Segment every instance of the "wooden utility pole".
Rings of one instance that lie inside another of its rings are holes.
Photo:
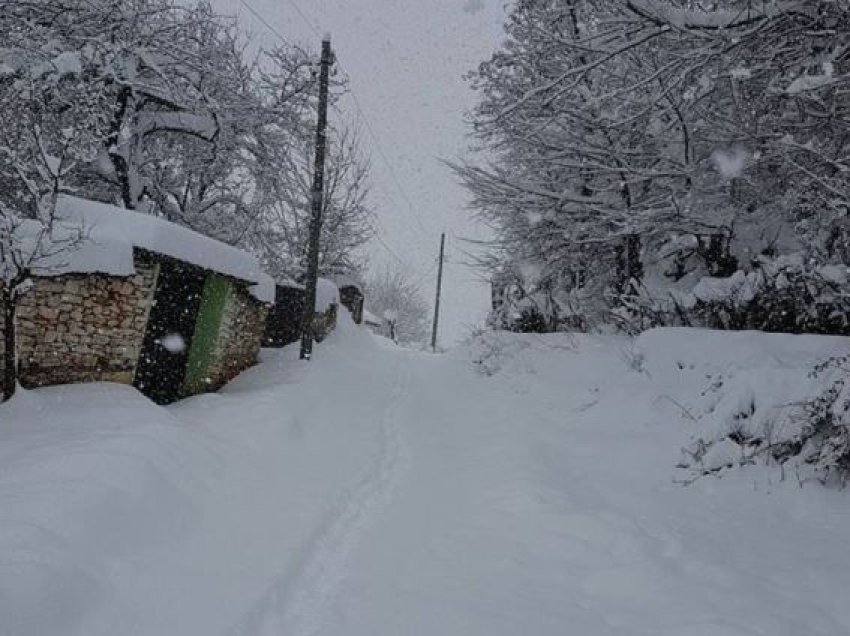
[[[435,305],[431,344],[433,351],[436,353],[438,327],[440,307],[441,291],[444,257],[445,233],[442,233],[441,236],[439,258],[437,282]]]
[[[300,354],[302,360],[311,358],[314,337],[313,328],[315,313],[318,270],[323,205],[326,140],[329,70],[333,60],[331,48],[330,35],[325,35],[322,44],[318,117],[315,144],[314,175],[312,191],[312,209],[308,250],[305,301],[301,327],[302,335]]]

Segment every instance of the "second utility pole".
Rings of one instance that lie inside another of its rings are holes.
[[[329,72],[329,67],[333,63],[330,39],[330,35],[325,35],[322,44],[318,117],[315,146],[314,177],[312,191],[312,201],[308,255],[305,297],[301,328],[302,336],[300,352],[300,359],[310,360],[313,344],[317,281],[323,206],[325,160]]]
[[[433,351],[436,351],[437,341],[438,326],[440,307],[441,291],[444,257],[445,233],[441,233],[441,237],[436,295],[432,333],[431,346]]]

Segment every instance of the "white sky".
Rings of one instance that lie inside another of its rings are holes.
[[[385,243],[410,267],[412,279],[420,281],[424,296],[433,304],[439,234],[446,231],[448,263],[444,272],[440,342],[450,345],[464,335],[466,325],[481,323],[489,307],[489,290],[474,271],[462,265],[464,248],[457,237],[482,237],[482,229],[475,226],[465,209],[466,194],[440,159],[457,159],[468,145],[463,115],[474,104],[474,96],[461,76],[491,55],[500,42],[504,17],[503,0],[294,0],[318,34],[300,16],[291,0],[246,0],[251,7],[288,40],[308,45],[318,51],[322,34],[330,31],[335,51],[380,145],[379,151],[364,126],[363,143],[372,160],[372,202],[378,218],[376,226]],[[244,26],[264,45],[271,45],[276,37],[237,0],[216,0],[220,11],[239,15]],[[372,242],[370,260],[375,264],[397,260],[377,241]],[[341,106],[352,121],[361,120],[350,97]],[[407,204],[402,189],[412,205]]]

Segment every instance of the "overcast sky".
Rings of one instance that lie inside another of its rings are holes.
[[[475,226],[464,209],[467,196],[440,159],[457,159],[468,145],[463,117],[475,100],[461,76],[491,55],[501,40],[505,0],[294,0],[245,0],[248,4],[285,38],[319,49],[322,34],[329,32],[340,63],[381,148],[377,148],[367,129],[362,138],[373,163],[373,202],[377,216],[377,229],[389,249],[374,240],[369,258],[376,264],[400,259],[408,265],[432,304],[440,232],[447,232],[449,265],[445,269],[441,342],[449,345],[464,335],[466,325],[480,323],[489,308],[489,290],[474,271],[461,265],[464,247],[457,238],[482,236],[482,229]],[[216,0],[222,12],[240,15],[241,21],[263,45],[272,45],[275,36],[237,0]],[[363,120],[349,97],[341,108],[351,120]],[[295,6],[307,17],[301,18]]]

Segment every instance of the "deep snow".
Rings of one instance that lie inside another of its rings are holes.
[[[696,422],[706,399],[700,393],[718,370],[755,384],[759,372],[794,368],[801,378],[813,360],[848,348],[844,340],[666,330],[647,333],[635,342],[615,337],[488,335],[441,357],[403,350],[352,326],[343,314],[341,328],[319,347],[311,364],[299,363],[295,351],[266,352],[264,363],[244,374],[219,394],[196,397],[164,409],[150,404],[131,389],[103,384],[23,392],[0,412],[0,635],[365,635],[663,635],[668,636],[829,635],[850,633],[850,554],[845,547],[850,518],[847,493],[780,479],[775,469],[754,466],[680,486],[679,451],[707,426]]]

